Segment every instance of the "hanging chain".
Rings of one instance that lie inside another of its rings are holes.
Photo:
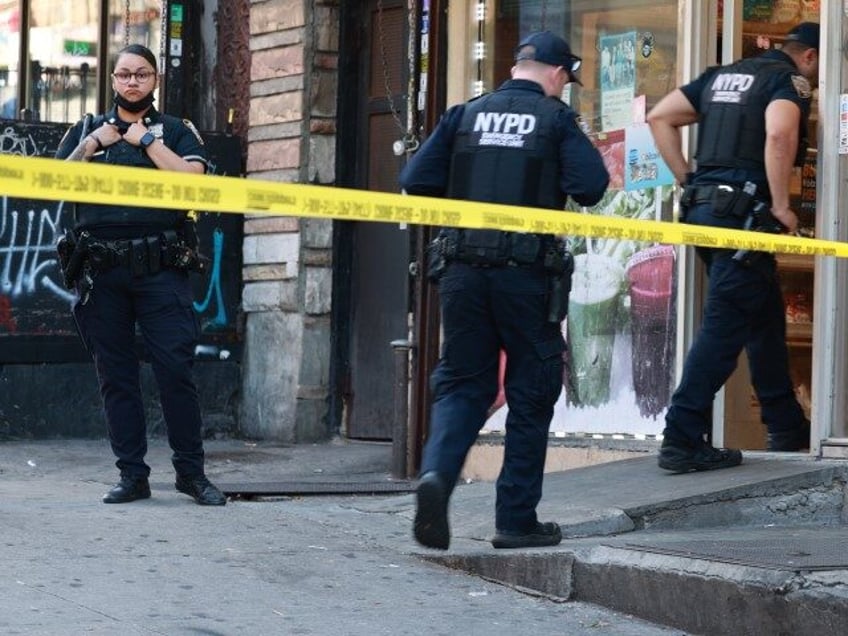
[[[398,110],[395,106],[391,86],[386,49],[386,35],[383,21],[384,11],[382,0],[377,0],[376,6],[378,15],[378,34],[382,71],[386,96],[392,117],[398,129],[403,133],[403,138],[393,143],[393,152],[397,156],[417,150],[418,143],[409,125],[405,125],[402,121]],[[415,0],[409,0],[410,28],[414,21],[415,5]],[[407,109],[414,107],[410,102],[408,91],[407,96]],[[413,56],[413,50],[409,47],[408,56]]]
[[[384,12],[382,0],[377,0],[378,24],[379,39],[381,62],[386,95],[391,112],[393,118],[401,132],[407,131],[400,118],[399,113],[394,105],[393,95],[391,89],[386,50],[385,35],[385,31],[383,23],[383,16]]]
[[[130,0],[125,0],[124,31],[124,45],[125,47],[129,45],[130,35]]]

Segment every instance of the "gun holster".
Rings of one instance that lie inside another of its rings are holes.
[[[445,270],[447,265],[442,249],[441,238],[437,237],[427,245],[426,251],[427,263],[427,268],[426,273],[428,280],[434,283],[438,282]]]
[[[720,189],[730,187],[728,186],[717,186],[719,187],[716,203],[714,209],[714,213],[719,216],[729,216],[746,220],[750,215],[754,201],[753,195],[748,193],[741,189],[735,188],[730,192]]]
[[[773,216],[767,203],[762,201],[756,201],[750,209],[744,225],[742,229],[758,232],[777,234],[782,233],[786,228]],[[768,255],[767,252],[747,250],[737,250],[733,256],[733,260],[747,267],[757,264],[762,258]]]
[[[548,297],[547,320],[551,323],[561,323],[568,314],[569,298],[572,285],[572,278],[574,270],[574,262],[573,255],[565,248],[565,244],[561,241],[557,241],[546,250],[544,261],[544,266],[548,274]]]
[[[194,221],[187,221],[179,233],[172,230],[167,231],[162,234],[162,265],[174,268],[202,273],[206,271],[210,262],[208,258],[199,252],[198,241]]]
[[[732,217],[740,219],[746,219],[754,201],[754,196],[740,187],[724,184],[707,184],[703,185],[688,185],[684,187],[680,201],[680,220],[685,222],[688,211],[691,207],[697,204],[709,203],[712,209],[712,214],[717,217]]]
[[[72,230],[67,230],[63,236],[59,239],[56,246],[59,265],[62,272],[64,286],[70,290],[75,288],[76,283],[79,279],[88,253],[88,246],[89,236],[87,232],[82,232],[78,238]]]

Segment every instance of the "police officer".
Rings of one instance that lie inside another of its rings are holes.
[[[805,153],[812,87],[817,81],[819,61],[819,24],[801,23],[788,33],[782,48],[723,67],[712,67],[692,82],[668,94],[649,112],[648,119],[660,153],[684,188],[681,203],[687,223],[727,228],[796,231],[798,220],[790,205],[790,178],[794,165],[799,165]],[[701,328],[686,359],[681,381],[671,399],[658,466],[675,473],[734,467],[743,461],[740,450],[716,449],[706,440],[715,393],[728,379],[743,348],[747,351],[753,384],[768,433],[768,450],[797,451],[809,445],[809,423],[796,399],[789,374],[784,306],[773,254],[739,252],[726,249],[697,248],[698,253],[707,266],[709,285]],[[680,127],[699,122],[697,169],[692,175],[682,152]]]
[[[423,453],[414,527],[414,538],[424,546],[441,549],[449,548],[448,501],[469,450],[483,424],[498,391],[499,350],[506,350],[505,390],[508,407],[504,463],[497,482],[496,533],[491,543],[497,548],[555,545],[562,539],[558,523],[539,523],[535,510],[541,495],[548,432],[555,402],[561,392],[564,344],[560,327],[564,306],[548,307],[549,298],[568,294],[557,282],[570,283],[569,258],[561,243],[550,236],[483,230],[446,230],[437,239],[431,276],[438,276],[444,338],[440,361],[431,378],[433,401],[429,434]],[[517,47],[512,77],[493,92],[448,110],[434,131],[401,173],[400,184],[406,193],[562,210],[568,194],[580,205],[592,205],[601,198],[610,180],[600,155],[579,127],[576,113],[559,99],[565,84],[574,81],[581,61],[563,39],[548,31],[528,35]]]
[[[103,498],[104,503],[123,503],[150,497],[146,429],[135,343],[136,323],[140,328],[156,379],[176,475],[175,488],[203,505],[224,505],[227,499],[205,476],[198,393],[192,377],[193,355],[200,328],[193,310],[187,267],[191,266],[193,230],[184,211],[154,210],[85,203],[76,206],[72,239],[83,252],[83,264],[75,282],[78,293],[73,306],[74,319],[97,370],[112,450],[116,456],[121,479]],[[134,43],[119,51],[112,76],[115,107],[103,116],[78,122],[65,135],[56,154],[60,159],[203,174],[207,164],[202,140],[191,122],[159,113],[152,105],[157,84],[156,58],[148,48]]]

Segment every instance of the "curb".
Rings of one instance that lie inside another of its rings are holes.
[[[848,621],[848,529],[844,524],[848,468],[823,464],[808,472],[743,484],[731,484],[715,491],[618,510],[614,508],[587,509],[576,507],[561,508],[569,522],[560,524],[565,537],[578,537],[554,549],[422,556],[426,560],[557,601],[566,600],[588,602],[691,633],[710,634],[843,635]],[[712,552],[704,551],[704,544],[715,546]]]
[[[693,633],[710,634],[815,634],[819,636],[843,634],[848,620],[848,589],[844,584],[848,571],[831,572],[828,576],[723,564],[701,559],[639,554],[635,551],[601,547],[584,559],[576,558],[573,567],[571,600],[589,602]]]

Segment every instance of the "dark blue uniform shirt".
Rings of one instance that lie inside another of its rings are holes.
[[[113,204],[103,205],[91,203],[79,203],[77,207],[77,229],[88,229],[95,237],[107,239],[141,237],[167,229],[174,229],[181,226],[186,213],[182,210],[142,209]],[[143,123],[153,135],[175,153],[187,161],[200,163],[207,167],[207,155],[203,141],[196,129],[189,121],[165,114],[152,108],[143,116]],[[143,148],[122,140],[91,156],[91,162],[115,165],[156,169],[156,165]],[[70,128],[60,143],[55,158],[66,159],[81,141],[83,124],[81,120]],[[130,124],[121,120],[114,109],[96,118],[87,134],[106,124],[115,124],[123,134]]]

